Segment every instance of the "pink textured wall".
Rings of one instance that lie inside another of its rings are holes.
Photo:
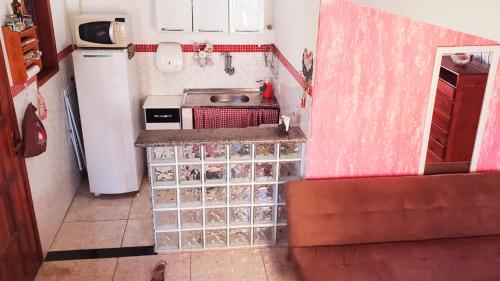
[[[416,21],[368,8],[361,7],[346,0],[323,0],[321,4],[315,87],[313,100],[310,138],[308,148],[307,178],[353,177],[364,176],[417,174],[424,129],[425,118],[436,50],[437,46],[478,45],[491,45],[495,42]],[[497,81],[494,106],[491,111],[493,117],[488,122],[483,151],[480,167],[498,167],[500,144],[493,142],[493,137],[500,138],[500,116],[499,104],[500,86]],[[491,155],[491,151],[495,151],[496,157]]]

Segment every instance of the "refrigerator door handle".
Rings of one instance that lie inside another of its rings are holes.
[[[103,58],[112,57],[112,55],[92,55],[84,54],[83,57],[86,58]]]

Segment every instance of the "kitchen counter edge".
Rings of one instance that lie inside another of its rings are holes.
[[[269,127],[265,128],[238,128],[218,129],[168,130],[142,130],[139,135],[135,144],[136,147],[148,147],[171,146],[197,144],[247,144],[270,143],[305,143],[307,138],[299,127],[292,127],[288,134],[281,134],[276,127]]]

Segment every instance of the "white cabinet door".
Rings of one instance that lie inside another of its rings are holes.
[[[157,27],[158,31],[163,32],[192,32],[192,5],[191,0],[156,0],[156,15]]]
[[[264,28],[264,0],[230,0],[230,29],[231,33],[255,33],[262,32]]]
[[[193,26],[195,32],[204,33],[228,33],[228,0],[193,0]]]

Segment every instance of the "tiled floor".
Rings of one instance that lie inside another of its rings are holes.
[[[82,184],[67,213],[64,222],[61,226],[51,247],[50,251],[85,249],[108,248],[138,246],[146,246],[153,245],[151,215],[151,210],[150,195],[147,180],[144,180],[139,192],[120,195],[102,195],[97,197],[90,193],[87,183]]]
[[[295,280],[292,264],[286,260],[287,249],[282,247],[272,247],[270,248],[231,250],[220,250],[186,253],[175,253],[163,255],[87,260],[45,262],[42,266],[36,280],[95,281],[128,280],[132,281],[149,280],[154,265],[160,260],[164,260],[168,263],[166,275],[166,280],[212,280],[216,281],[247,280],[258,281],[263,280],[284,281]],[[50,251],[82,249],[108,248],[153,245],[152,234],[150,193],[146,179],[138,193],[112,196],[108,195],[103,195],[96,197],[89,192],[88,184],[83,184],[75,198],[57,235]]]
[[[130,257],[114,259],[87,260],[71,261],[47,262],[43,264],[36,279],[38,281],[85,281],[89,280],[98,281],[133,281],[150,280],[151,271],[156,263],[161,260],[165,260],[167,264],[166,276],[165,280],[220,281],[291,281],[296,280],[293,265],[286,259],[287,249],[283,247],[271,247],[273,248],[232,250],[225,250],[185,253],[177,253],[154,256]]]

